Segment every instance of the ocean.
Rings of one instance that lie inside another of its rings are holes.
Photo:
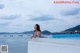
[[[30,38],[32,34],[0,34],[0,45],[8,45],[8,53],[27,53],[28,51],[28,41]],[[58,39],[60,38],[63,39],[61,38],[66,39],[73,39],[80,40],[80,34],[59,34],[55,35],[51,35],[51,38],[58,38]]]
[[[30,37],[31,36],[27,36],[31,34],[0,34],[0,45],[8,45],[8,53],[27,53],[28,47],[27,49],[28,45],[28,41]]]

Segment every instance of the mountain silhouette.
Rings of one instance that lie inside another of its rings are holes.
[[[76,31],[80,31],[80,25],[79,25],[77,26],[76,26],[72,28],[70,28],[64,31],[69,31],[73,32]]]
[[[46,30],[42,31],[42,34],[52,34],[50,33],[52,32]]]
[[[80,25],[73,27],[68,29],[61,32],[57,32],[51,33],[50,31],[46,30],[45,30],[40,33],[45,34],[56,34],[69,33],[76,33],[74,32],[79,33],[80,33]],[[12,33],[8,32],[0,32],[0,34],[33,34],[35,32],[33,31],[25,31],[20,33],[16,32]]]

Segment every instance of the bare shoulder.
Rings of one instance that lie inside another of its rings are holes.
[[[40,31],[36,31],[38,32],[36,33],[40,35],[42,33]]]

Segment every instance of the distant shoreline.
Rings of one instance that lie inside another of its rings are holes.
[[[57,34],[80,34],[80,33],[51,33],[49,34],[44,34],[42,35],[46,35]],[[29,33],[0,33],[1,34],[31,34]]]

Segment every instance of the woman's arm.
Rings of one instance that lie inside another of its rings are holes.
[[[34,32],[33,36],[30,38],[36,38],[36,33]]]

